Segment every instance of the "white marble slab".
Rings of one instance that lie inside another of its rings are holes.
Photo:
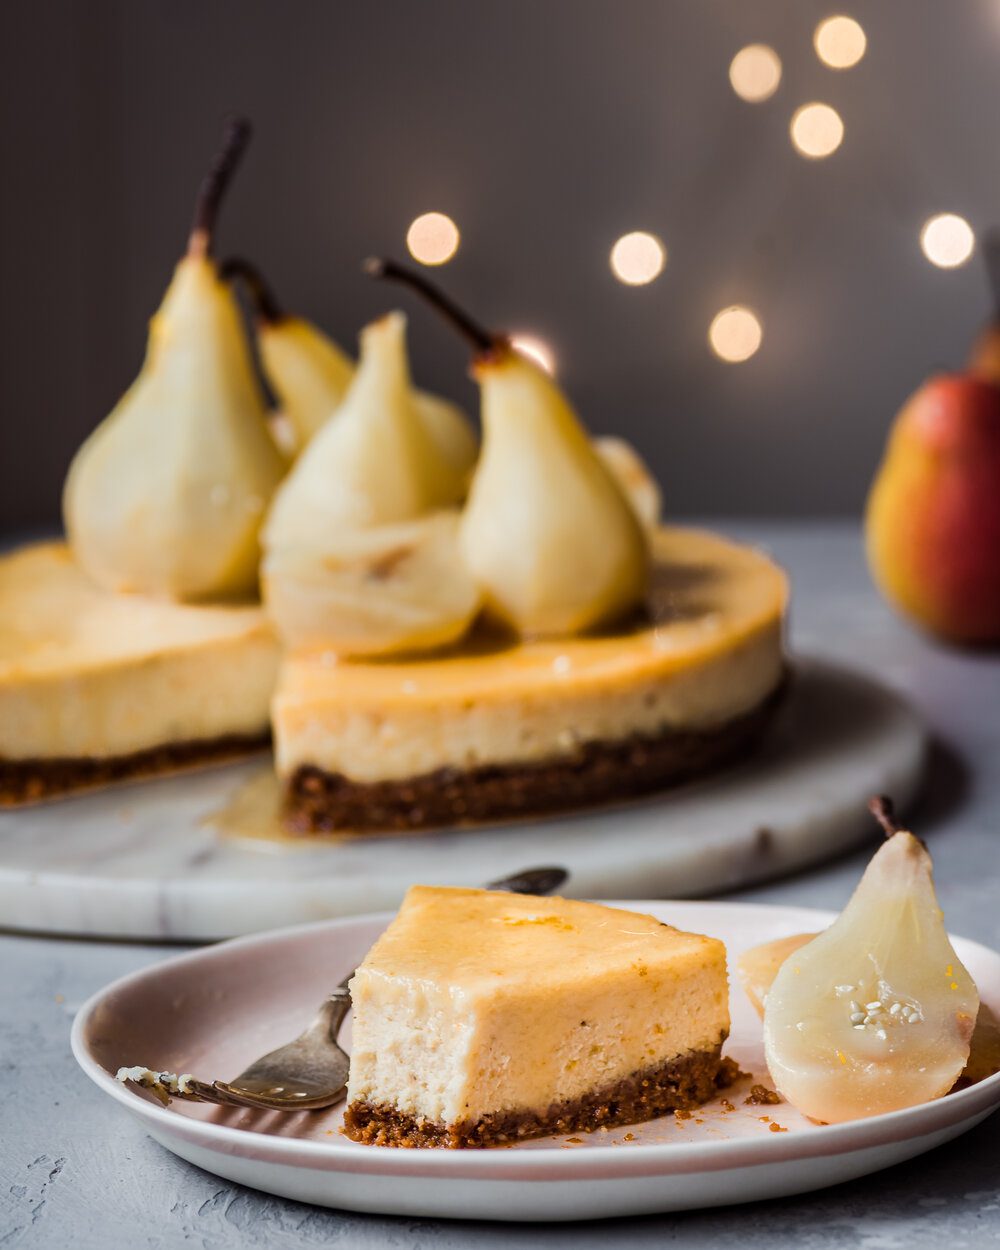
[[[262,766],[259,761],[128,786],[0,816],[0,926],[30,931],[153,939],[216,939],[305,921],[395,907],[411,882],[474,885],[533,864],[560,863],[571,870],[570,893],[586,897],[676,897],[715,893],[778,875],[843,851],[874,832],[864,804],[873,792],[888,792],[904,805],[915,792],[926,748],[921,722],[899,697],[860,675],[822,662],[799,662],[792,692],[764,748],[740,767],[647,801],[546,821],[398,837],[357,838],[330,844],[277,844],[220,836],[209,821]]]

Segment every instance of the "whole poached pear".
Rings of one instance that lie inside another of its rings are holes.
[[[958,644],[1000,643],[1000,385],[968,373],[933,376],[905,403],[896,420],[869,496],[866,515],[866,544],[869,563],[876,583],[893,604],[931,633]]]
[[[76,561],[95,582],[110,591],[139,593],[185,601],[243,598],[256,592],[259,559],[258,532],[270,498],[286,466],[267,428],[265,410],[239,311],[228,284],[221,280],[209,250],[219,201],[250,135],[246,123],[234,122],[200,195],[189,246],[150,325],[146,357],[138,377],[109,416],[95,430],[76,453],[64,488],[63,509],[68,537]]]
[[[516,351],[508,337],[487,331],[425,277],[394,262],[373,258],[364,265],[370,276],[398,281],[416,291],[471,343],[474,350],[472,374],[480,386],[483,442],[461,518],[459,537],[463,562],[481,593],[485,614],[522,637],[568,636],[618,624],[642,606],[648,592],[651,564],[649,533],[640,515],[659,510],[659,499],[634,504],[623,481],[624,466],[616,471],[595,447],[560,387],[538,364]],[[641,468],[641,462],[630,462],[629,472]]]

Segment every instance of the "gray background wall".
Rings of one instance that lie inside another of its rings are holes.
[[[814,514],[857,510],[894,409],[931,367],[958,364],[989,303],[979,265],[948,272],[929,266],[918,249],[919,224],[937,210],[959,211],[980,231],[1000,220],[1000,8],[994,0],[640,0],[271,0],[52,0],[3,6],[0,21],[2,219],[0,223],[0,529],[54,523],[62,476],[73,450],[136,373],[146,329],[184,240],[194,191],[228,110],[248,112],[257,136],[223,219],[220,249],[253,255],[272,277],[286,303],[313,316],[346,344],[388,298],[359,274],[358,260],[373,251],[401,254],[408,221],[429,208],[450,212],[463,230],[463,249],[438,276],[491,324],[537,331],[556,347],[562,378],[591,428],[632,438],[660,472],[670,513]],[[474,404],[461,346],[432,318],[413,312],[411,341],[418,380]],[[704,337],[713,312],[732,301],[753,305],[764,319],[764,347],[746,365],[726,365],[711,356]],[[625,288],[612,278],[606,256],[616,236],[635,227],[659,232],[671,252],[666,272],[649,288]],[[767,103],[748,106],[733,95],[726,72],[733,53],[750,41],[771,42],[785,64],[780,91]],[[844,146],[826,161],[803,161],[787,140],[791,112],[810,98],[834,104],[846,123]],[[856,69],[835,73],[819,64],[810,41],[817,20],[839,9],[860,19],[869,37],[868,54]]]

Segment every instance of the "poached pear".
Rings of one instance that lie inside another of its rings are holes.
[[[222,149],[202,187],[187,250],[151,323],[146,357],[139,376],[115,408],[81,446],[71,464],[64,490],[63,507],[68,538],[76,560],[93,580],[107,589],[194,601],[248,596],[256,592],[259,559],[258,532],[269,500],[286,466],[268,431],[264,404],[237,307],[210,254],[219,203],[249,138],[249,125],[237,120],[230,125]]]
[[[301,451],[343,402],[355,374],[355,362],[331,338],[306,318],[285,312],[257,268],[241,258],[232,258],[223,265],[223,275],[243,281],[255,307],[257,336],[264,371],[293,430],[295,450]],[[469,473],[479,451],[476,436],[465,414],[455,404],[430,393],[413,388],[412,399],[417,412],[438,447],[440,455],[460,473]]]
[[[625,496],[631,504],[642,526],[649,531],[655,530],[660,523],[662,507],[662,494],[658,483],[643,459],[632,445],[625,440],[615,436],[605,436],[594,439],[594,448],[615,478]]]
[[[649,586],[650,552],[648,536],[615,477],[597,451],[560,388],[538,364],[517,352],[507,338],[486,332],[422,276],[391,262],[374,260],[365,265],[370,274],[402,281],[425,297],[471,340],[476,350],[472,371],[481,388],[483,445],[462,518],[461,545],[466,564],[481,591],[487,613],[523,636],[572,635],[621,621],[644,601]]]
[[[919,840],[893,822],[890,802],[873,799],[872,808],[888,837],[869,864],[847,906],[830,928],[791,951],[767,988],[763,1019],[766,1062],[776,1089],[798,1109],[815,1120],[832,1123],[871,1116],[926,1102],[949,1092],[966,1065],[979,1005],[978,990],[950,944],[934,888],[930,855]]]
[[[458,541],[459,512],[448,508],[412,520],[341,533],[325,543],[269,550],[263,565],[264,595],[268,610],[286,644],[298,648],[329,649],[346,657],[368,657],[436,649],[455,641],[467,631],[480,606],[476,586],[462,565]]]
[[[467,477],[446,460],[418,414],[413,396],[405,344],[406,316],[397,312],[380,318],[362,330],[360,363],[335,419],[323,425],[297,460],[275,497],[264,531],[268,548],[310,545],[341,533],[410,520],[436,509],[457,505],[466,492]]]
[[[464,496],[468,476],[446,460],[414,404],[405,346],[405,316],[392,312],[362,331],[360,363],[336,417],[322,426],[301,455],[276,496],[265,529],[264,598],[285,642],[297,646],[322,645],[342,655],[373,655],[436,648],[464,633],[479,608],[480,596],[460,557],[457,506]]]

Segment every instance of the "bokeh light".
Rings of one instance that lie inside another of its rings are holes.
[[[814,102],[800,107],[793,116],[790,127],[792,143],[802,156],[812,159],[819,159],[830,155],[840,146],[844,133],[844,125],[838,113],[830,105]]]
[[[971,257],[975,244],[975,235],[968,221],[954,213],[942,213],[929,218],[924,224],[920,233],[920,246],[927,259],[936,266],[943,268],[955,268],[965,263]]]
[[[457,251],[460,241],[460,233],[454,221],[445,214],[438,212],[428,212],[416,218],[409,227],[406,238],[407,248],[414,259],[425,265],[440,265],[450,261]]]
[[[761,345],[763,334],[761,322],[753,311],[743,306],[734,305],[720,311],[714,318],[709,328],[708,337],[711,348],[722,360],[732,363],[737,363],[747,360],[755,354]]]
[[[856,20],[845,15],[838,15],[825,19],[817,28],[814,35],[814,46],[819,59],[827,66],[834,69],[846,69],[854,66],[861,60],[865,53],[867,42],[864,30]]]
[[[551,348],[546,342],[534,335],[521,333],[513,333],[510,337],[511,346],[520,354],[530,359],[540,366],[550,375],[555,375],[556,369],[556,362],[554,353]]]
[[[635,231],[620,237],[613,246],[610,256],[611,269],[620,282],[630,285],[643,285],[653,281],[661,272],[666,261],[666,249],[657,237],[647,232]]]
[[[771,97],[777,89],[781,79],[782,70],[781,61],[774,49],[765,44],[753,44],[742,48],[732,60],[729,70],[730,82],[736,94],[746,101],[754,103],[763,101]]]

